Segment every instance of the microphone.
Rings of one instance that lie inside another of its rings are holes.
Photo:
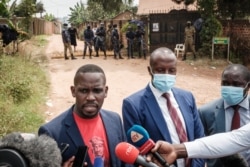
[[[14,132],[9,134],[0,139],[0,164],[6,166],[30,167],[42,167],[46,166],[61,167],[62,159],[60,150],[55,140],[45,135],[37,136],[33,134],[25,133]]]
[[[122,161],[129,164],[136,164],[141,165],[145,167],[158,167],[155,163],[149,162],[147,162],[145,158],[140,155],[139,154],[139,150],[134,146],[126,142],[122,142],[118,144],[117,145],[115,149],[115,153],[118,158]]]
[[[96,158],[95,156],[93,167],[104,167],[104,162],[102,157],[98,156]]]
[[[148,133],[142,126],[138,125],[134,125],[127,131],[127,135],[128,141],[134,145],[139,149],[140,153],[140,154],[144,155],[152,151],[150,150],[155,146],[155,142],[151,139],[150,138]],[[158,152],[154,152],[153,155],[159,162],[163,167],[169,167],[169,165],[166,161]]]
[[[236,154],[231,155],[224,157],[220,158],[221,164],[222,162],[223,167],[236,167],[234,166],[241,167],[248,167],[248,164],[246,160],[243,156],[238,153]]]

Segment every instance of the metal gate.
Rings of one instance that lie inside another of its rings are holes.
[[[154,50],[159,47],[167,47],[173,50],[174,50],[176,44],[183,43],[184,43],[184,31],[186,24],[188,20],[192,22],[193,24],[199,17],[200,19],[200,15],[197,11],[177,10],[173,10],[168,13],[163,13],[157,14],[153,13],[149,15],[148,21],[149,35],[148,34],[149,40],[149,49],[151,53]],[[196,41],[195,45],[200,47],[199,35],[200,34],[196,33]]]

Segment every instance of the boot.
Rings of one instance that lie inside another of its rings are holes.
[[[91,60],[92,58],[92,51],[89,51],[90,56],[89,57]]]
[[[74,54],[71,54],[71,60],[73,60],[78,59],[72,55]]]
[[[69,59],[66,54],[64,56],[65,60],[68,60]]]
[[[184,54],[182,60],[183,61],[187,60],[186,59],[186,54]]]
[[[86,52],[87,51],[83,52],[83,59],[85,59]]]
[[[194,54],[193,60],[196,60],[196,55]]]
[[[99,55],[97,51],[95,57],[99,57]]]
[[[124,59],[121,55],[119,52],[119,59]]]
[[[104,57],[105,55],[104,59],[106,60],[107,59],[106,52],[105,50],[104,52]]]

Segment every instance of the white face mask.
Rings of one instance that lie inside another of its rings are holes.
[[[160,90],[162,92],[167,92],[175,85],[176,79],[176,75],[164,74],[153,74],[153,85],[154,85],[156,89]]]

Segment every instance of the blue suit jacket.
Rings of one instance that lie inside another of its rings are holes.
[[[226,131],[225,122],[226,122],[225,117],[224,100],[221,98],[212,101],[202,106],[198,109],[200,116],[202,122],[204,127],[205,133],[206,136],[215,134],[217,133],[221,133]],[[207,163],[208,167],[219,167],[223,166],[223,165],[219,159],[209,159],[211,160],[207,160]],[[250,106],[250,96],[248,99]]]
[[[59,147],[60,147],[63,142],[69,144],[69,148],[64,152],[62,156],[64,162],[68,160],[71,156],[76,155],[77,147],[81,145],[85,145],[77,126],[75,121],[73,117],[73,105],[72,107],[54,119],[48,123],[40,127],[38,131],[39,135],[46,134],[50,136],[55,139]],[[117,144],[121,142],[126,141],[126,135],[125,135],[122,123],[120,116],[116,113],[110,111],[102,110],[101,109],[100,114],[103,121],[106,132],[107,137],[110,156],[110,167],[122,167],[126,165],[118,159],[115,154],[115,148]],[[90,159],[87,154],[86,160],[88,164],[88,167],[92,167]]]
[[[131,128],[134,124],[140,125],[146,129],[149,134],[150,138],[154,141],[163,140],[172,143],[170,133],[168,129],[164,119],[160,108],[148,84],[146,88],[139,91],[128,97],[123,100],[122,110],[124,126],[126,131]],[[199,138],[204,136],[204,132],[203,127],[198,114],[194,98],[191,92],[185,91],[177,88],[173,88],[172,91],[177,102],[179,106],[185,121],[189,141]],[[204,167],[204,160],[200,159],[193,159],[190,167]]]

